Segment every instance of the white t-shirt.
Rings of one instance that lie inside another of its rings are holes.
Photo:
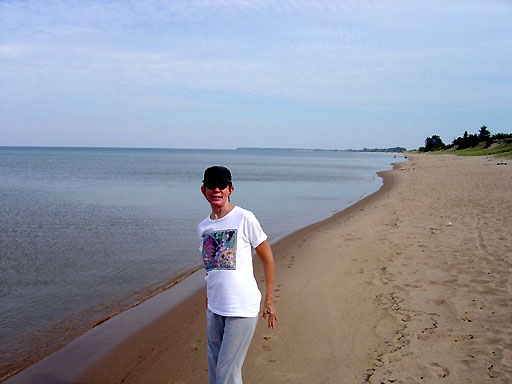
[[[208,302],[208,309],[214,313],[224,316],[249,317],[254,317],[258,315],[260,307],[261,297],[253,272],[252,249],[260,245],[267,238],[254,214],[248,210],[235,206],[227,215],[214,221],[208,215],[197,227],[201,244],[200,248],[205,266]]]

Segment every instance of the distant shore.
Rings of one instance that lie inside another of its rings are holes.
[[[404,153],[407,149],[404,147],[380,148],[374,148],[352,149],[322,149],[300,148],[278,148],[256,147],[240,147],[235,149],[238,151],[260,152],[264,151],[277,152],[344,152],[353,152],[376,153]]]
[[[512,380],[512,353],[509,348],[512,331],[510,302],[512,298],[512,249],[510,242],[512,219],[503,212],[512,212],[512,166],[498,165],[496,159],[447,156],[413,155],[409,162],[396,164],[394,170],[381,173],[385,183],[380,190],[331,218],[298,231],[274,244],[277,275],[275,294],[280,321],[276,330],[269,330],[260,321],[244,367],[244,383],[363,383],[399,382],[404,383],[506,383]],[[91,365],[73,382],[82,383],[206,383],[204,293],[202,289],[125,340],[116,348]],[[262,282],[262,269],[256,268],[258,282]]]

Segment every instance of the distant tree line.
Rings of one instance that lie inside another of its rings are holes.
[[[263,151],[282,152],[345,152],[386,152],[401,153],[407,150],[405,147],[379,148],[350,149],[345,149],[341,150],[335,149],[315,149],[293,148],[273,148],[251,147],[240,147],[235,149],[238,151],[246,151],[259,152]]]
[[[402,153],[406,151],[407,150],[405,147],[401,147],[397,146],[399,147],[385,148],[366,148],[366,147],[360,150],[349,149],[343,151],[350,152],[385,152],[398,153]]]
[[[452,144],[445,145],[439,135],[434,135],[425,139],[425,146],[418,148],[420,152],[436,151],[455,147],[456,150],[460,150],[468,148],[473,148],[482,144],[486,149],[493,143],[499,140],[510,139],[512,138],[512,133],[499,133],[492,135],[485,124],[479,130],[478,134],[469,134],[466,130],[463,135],[453,140]]]

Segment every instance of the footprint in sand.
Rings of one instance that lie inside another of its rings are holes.
[[[191,343],[192,351],[194,352],[199,350],[200,342],[201,344],[201,339],[196,339],[195,342]]]
[[[269,341],[270,343],[271,338],[270,336],[263,336],[263,343],[262,349],[267,352],[271,352],[272,350],[269,344],[268,346]],[[277,360],[270,358],[269,357],[267,361],[270,363],[273,363],[277,361]]]
[[[426,364],[433,374],[440,378],[441,378],[445,377],[449,375],[449,371],[447,368],[443,367],[437,363],[433,362],[430,362]]]

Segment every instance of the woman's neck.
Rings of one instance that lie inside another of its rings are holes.
[[[225,206],[221,207],[212,207],[212,212],[209,217],[213,220],[217,220],[227,215],[234,207],[229,201]]]

